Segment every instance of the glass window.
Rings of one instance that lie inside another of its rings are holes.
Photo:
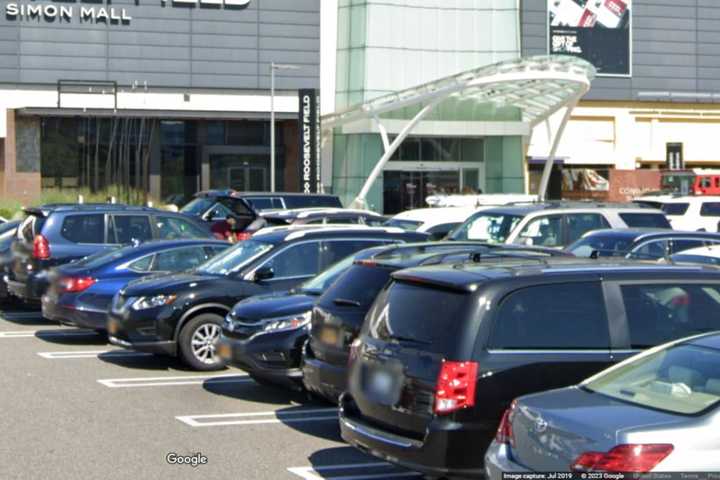
[[[427,230],[426,229],[426,233],[433,235],[445,235],[461,224],[457,223],[446,223],[437,225],[436,225]]]
[[[678,344],[668,348],[639,355],[618,367],[596,376],[582,385],[585,389],[627,402],[645,407],[663,410],[678,414],[695,415],[717,405],[720,400],[720,350],[692,344]]]
[[[390,242],[378,240],[339,240],[337,241],[328,241],[322,242],[321,248],[322,252],[322,261],[324,267],[334,264],[343,259],[354,254],[359,251]]]
[[[148,255],[141,258],[131,263],[128,267],[130,269],[139,272],[146,272],[150,271],[151,266],[153,262],[155,255]]]
[[[463,324],[468,318],[467,312],[473,296],[462,293],[399,282],[393,282],[389,288],[381,292],[367,315],[367,320],[363,328],[371,337],[390,342],[408,343],[414,346],[419,343],[425,351],[447,355],[452,355],[458,343],[457,337]]]
[[[701,216],[720,217],[720,202],[704,202],[701,207],[700,214]]]
[[[135,241],[145,242],[153,238],[149,217],[146,215],[114,215],[109,226],[109,241],[116,243],[123,244],[131,243]]]
[[[386,226],[393,227],[397,227],[407,231],[416,231],[424,223],[419,221],[406,220],[396,219],[391,219],[384,223]]]
[[[237,271],[268,251],[275,247],[273,244],[266,243],[253,240],[247,240],[237,244],[234,246],[225,250],[216,256],[212,258],[198,268],[199,272],[213,275],[226,275],[232,272]]]
[[[275,197],[252,197],[245,200],[257,210],[280,209],[284,208],[283,204],[282,199]]]
[[[156,223],[159,233],[159,239],[177,239],[200,238],[205,238],[209,236],[208,232],[189,221],[181,218],[176,217],[158,216],[156,219]]]
[[[490,213],[477,213],[467,220],[453,232],[450,238],[453,240],[481,240],[493,243],[503,243],[521,220],[523,217],[515,215],[498,214]]]
[[[61,235],[66,239],[75,243],[90,243],[101,244],[105,241],[104,237],[105,223],[103,214],[83,214],[81,215],[69,215],[65,217],[61,230]]]
[[[200,216],[206,212],[213,204],[215,200],[205,197],[202,197],[194,199],[184,206],[180,211],[183,213],[198,216]]]
[[[589,257],[595,250],[600,257],[616,256],[625,256],[629,250],[634,239],[632,237],[628,237],[612,234],[604,235],[596,234],[581,238],[567,249],[574,255],[580,257]]]
[[[156,254],[156,260],[153,269],[155,271],[178,272],[188,270],[196,267],[200,265],[208,259],[207,254],[202,246],[194,246],[175,249]]]
[[[673,262],[686,263],[695,263],[713,265],[720,265],[720,258],[709,256],[702,255],[688,254],[680,253],[682,254],[676,254],[671,256]]]
[[[229,246],[231,245],[224,246],[218,245],[216,246],[211,246],[205,247],[208,257],[209,258],[213,257],[221,253],[231,247]]]
[[[566,215],[568,234],[567,243],[571,243],[574,242],[580,238],[586,233],[590,231],[608,228],[611,227],[602,214],[579,213],[577,214],[570,214]]]
[[[628,256],[628,258],[644,260],[656,260],[665,257],[667,252],[667,240],[658,240],[646,243],[634,249]]]
[[[320,295],[326,290],[347,270],[352,266],[356,256],[352,255],[347,257],[331,266],[315,277],[302,284],[303,285],[298,289],[304,293],[314,295]]]
[[[664,203],[661,208],[668,215],[679,216],[684,215],[687,211],[689,207],[689,203]]]
[[[630,335],[631,348],[649,348],[676,339],[696,334],[720,329],[720,285],[686,284],[665,284],[663,285],[625,285],[621,287]]]
[[[572,284],[553,284],[530,287],[513,292],[502,301],[497,313],[491,341],[492,348],[501,349],[608,349],[610,345],[609,332],[602,289],[599,283],[576,283]]]
[[[553,216],[545,216],[536,218],[530,221],[524,228],[516,240],[515,243],[537,246],[557,247],[563,244],[562,230],[563,218],[559,215]]]
[[[635,228],[672,228],[665,215],[649,213],[619,213],[620,217],[628,227]]]
[[[265,135],[269,132],[269,122],[261,121],[228,121],[225,126],[228,145],[239,145],[252,146],[269,145],[269,135]]]
[[[276,279],[314,276],[321,270],[320,265],[320,242],[308,242],[291,246],[281,252],[264,264],[264,267],[268,267],[272,268]]]
[[[700,239],[678,239],[676,240],[670,240],[671,253],[677,253],[696,248],[702,247],[709,243],[704,240]]]
[[[205,124],[207,125],[207,143],[210,145],[225,145],[225,125],[224,121],[209,121]]]

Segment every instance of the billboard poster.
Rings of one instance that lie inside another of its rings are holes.
[[[320,130],[319,121],[320,115],[318,91],[314,89],[301,89],[299,93],[299,124],[300,160],[299,164],[300,190],[304,193],[317,193],[321,191],[320,180]]]
[[[548,0],[548,33],[549,53],[576,56],[588,61],[595,66],[599,76],[631,76],[631,18],[632,0]]]

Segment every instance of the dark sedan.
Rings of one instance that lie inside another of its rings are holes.
[[[720,234],[707,232],[687,232],[664,229],[605,229],[588,232],[580,239],[566,249],[577,257],[624,257],[643,260],[656,260],[667,257],[686,250],[706,246],[720,244]]]
[[[173,240],[149,242],[135,246],[130,246],[96,254],[75,262],[59,267],[51,272],[51,283],[47,293],[42,298],[42,311],[44,317],[64,324],[105,331],[108,313],[114,295],[129,282],[149,275],[184,271],[198,266],[230,246],[227,242],[208,240]]]
[[[114,300],[108,323],[111,343],[136,350],[180,356],[186,364],[198,370],[211,370],[221,368],[224,364],[215,351],[224,317],[237,302],[251,296],[288,290],[315,276],[329,266],[359,250],[382,244],[426,240],[426,234],[408,233],[398,229],[349,226],[341,228],[297,227],[279,228],[264,234],[256,234],[249,240],[239,243],[191,272],[135,281],[120,291]]]

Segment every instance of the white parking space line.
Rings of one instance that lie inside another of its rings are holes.
[[[6,331],[0,332],[0,339],[5,338],[26,338],[37,337],[42,338],[47,337],[49,338],[54,337],[77,336],[95,336],[100,334],[93,330],[83,330],[79,329],[75,330],[67,330],[67,331],[59,329],[55,331],[53,330],[41,329],[39,330]]]
[[[114,358],[121,357],[131,357],[152,356],[151,353],[138,352],[122,350],[93,350],[89,351],[66,351],[44,352],[38,352],[37,355],[44,358],[53,360],[70,359],[78,359],[97,358],[101,356]]]
[[[236,426],[256,425],[261,424],[300,423],[306,423],[326,421],[337,421],[337,408],[320,408],[316,409],[308,408],[301,408],[288,411],[276,411],[241,413],[203,415],[175,416],[176,419],[194,428],[201,427]]]
[[[415,472],[409,472],[400,470],[391,464],[382,462],[384,463],[343,464],[338,465],[315,467],[291,467],[286,470],[291,473],[305,480],[363,480],[404,478],[411,477],[421,479],[422,475]],[[371,470],[377,473],[360,473],[358,474],[350,473],[357,470]]]
[[[225,374],[223,375],[196,375],[153,377],[131,378],[99,379],[97,382],[109,388],[128,388],[151,387],[194,385],[202,384],[206,382],[210,382],[214,384],[237,383],[255,383],[247,374]]]

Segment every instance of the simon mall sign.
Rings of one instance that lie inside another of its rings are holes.
[[[84,23],[129,24],[132,20],[131,13],[142,7],[140,0],[136,0],[136,5],[130,8],[109,6],[111,0],[104,0],[108,3],[98,6],[96,0],[81,0],[75,5],[68,3],[76,3],[71,0],[59,0],[53,3],[25,2],[27,3],[11,2],[6,4],[5,9],[6,18],[11,21],[36,22],[70,23],[74,21]],[[155,0],[160,2],[161,6],[195,6],[213,8],[243,8],[249,5],[251,0]],[[96,5],[82,5],[85,3],[92,3]]]

